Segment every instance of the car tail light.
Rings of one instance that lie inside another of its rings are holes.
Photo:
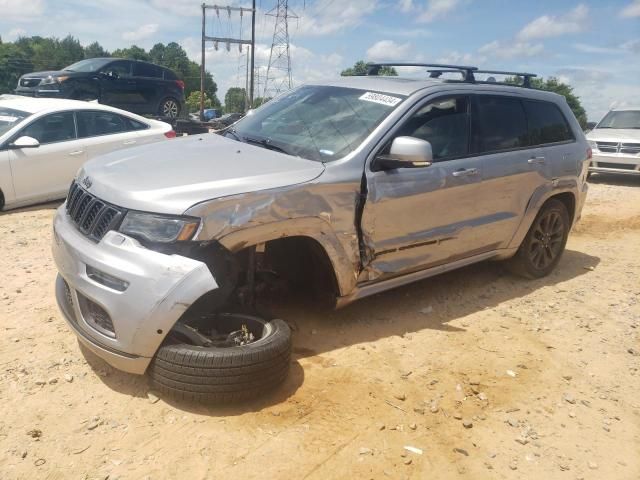
[[[164,133],[165,137],[170,138],[176,138],[176,132],[174,130],[170,130],[170,131]]]
[[[176,80],[176,84],[178,85],[180,89],[184,90],[185,88],[185,82],[181,80]]]
[[[592,149],[590,146],[587,150],[587,160],[591,160],[593,155]]]

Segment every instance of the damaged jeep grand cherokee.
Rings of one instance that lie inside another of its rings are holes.
[[[527,88],[531,74],[521,74],[522,87],[481,81],[477,67],[423,65],[426,69],[441,68],[460,72],[461,80],[384,77],[375,75],[378,66],[372,65],[370,75],[299,87],[269,102],[221,133],[183,138],[169,144],[150,145],[111,154],[87,163],[77,176],[54,220],[53,252],[59,272],[56,284],[57,301],[69,325],[84,345],[117,369],[138,374],[148,373],[160,392],[198,401],[229,402],[252,398],[284,381],[290,364],[291,334],[286,322],[250,313],[257,300],[283,288],[330,298],[337,307],[367,296],[475,262],[505,259],[516,272],[533,279],[549,274],[559,262],[572,225],[579,217],[587,191],[586,176],[591,150],[563,96]]]

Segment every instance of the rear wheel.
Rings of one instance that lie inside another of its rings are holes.
[[[159,110],[159,115],[162,116],[172,118],[177,118],[180,113],[180,106],[177,100],[171,98],[167,98],[161,102]]]
[[[550,274],[559,261],[565,248],[570,228],[570,219],[565,205],[560,200],[550,199],[540,210],[516,254],[509,262],[510,269],[517,274],[529,278],[540,278]]]
[[[149,372],[153,385],[158,391],[176,398],[208,403],[230,403],[254,398],[274,388],[283,382],[288,374],[291,350],[291,332],[284,320],[276,319],[268,321],[253,315],[230,313],[220,313],[201,317],[188,325],[179,322],[170,332],[151,363]]]

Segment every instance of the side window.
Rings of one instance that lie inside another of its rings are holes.
[[[108,75],[112,75],[116,77],[126,77],[131,75],[131,62],[124,60],[119,60],[111,63],[105,66],[100,72]]]
[[[62,112],[48,115],[35,121],[23,129],[17,136],[27,136],[37,139],[41,144],[45,144],[72,140],[76,138],[76,134],[74,118],[72,112]]]
[[[466,97],[442,98],[430,103],[420,109],[411,116],[394,136],[407,136],[419,138],[430,142],[432,147],[434,161],[440,161],[467,155],[469,139],[468,101]]]
[[[174,72],[168,69],[164,68],[163,71],[165,80],[178,80],[178,78]]]
[[[78,129],[79,138],[84,138],[98,136],[113,134],[124,132],[132,129],[127,127],[124,117],[114,113],[98,111],[77,111]]]
[[[521,101],[516,98],[506,97],[478,96],[473,100],[472,115],[472,148],[474,153],[496,152],[528,146],[528,133],[526,116]]]
[[[573,135],[565,118],[557,106],[550,102],[525,100],[524,104],[528,120],[530,140],[532,145],[541,145],[559,142],[570,141],[574,139]]]
[[[133,75],[138,77],[159,78],[163,78],[163,72],[161,68],[157,66],[150,64],[142,62],[135,62],[134,65]]]

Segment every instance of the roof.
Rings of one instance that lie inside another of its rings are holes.
[[[622,106],[611,108],[611,111],[640,111],[640,105],[636,106]]]
[[[33,114],[45,111],[51,111],[71,109],[79,110],[82,109],[97,109],[114,110],[113,108],[94,102],[90,102],[75,100],[51,98],[38,98],[15,95],[0,95],[0,106],[26,112]]]

